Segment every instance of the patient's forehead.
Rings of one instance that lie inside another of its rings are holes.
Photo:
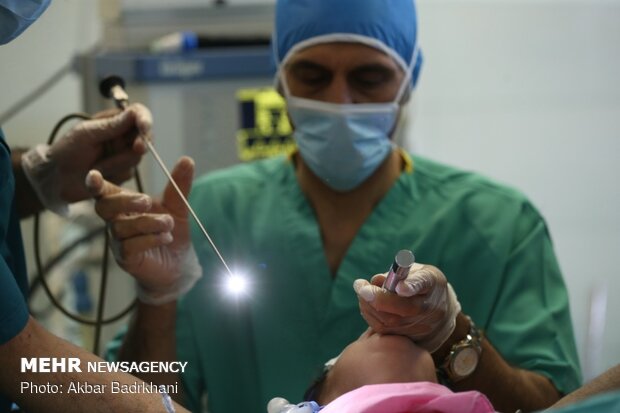
[[[380,334],[368,329],[364,334],[363,334],[347,348],[352,347],[352,349],[361,348],[368,350],[373,350],[379,352],[385,352],[389,354],[398,353],[402,351],[414,351],[419,348],[409,338],[398,335]]]
[[[427,352],[418,346],[408,338],[400,335],[385,335],[372,332],[366,332],[344,349],[336,361],[337,369],[342,372],[375,375],[373,374],[382,375],[389,370],[400,370],[402,364],[409,364],[413,363]]]
[[[436,381],[434,364],[432,358],[428,352],[415,344],[407,337],[395,335],[383,335],[375,333],[366,332],[344,350],[334,365],[327,374],[320,388],[321,402],[329,402],[344,393],[367,384],[389,383],[423,381]]]

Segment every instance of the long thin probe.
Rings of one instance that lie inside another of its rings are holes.
[[[166,175],[178,194],[198,225],[210,244],[210,245],[228,272],[231,277],[233,274],[203,225],[176,183],[152,144],[148,139],[144,139],[145,143]]]
[[[152,143],[149,139],[144,138],[143,140],[146,144],[149,150],[175,189],[177,193],[191,214],[197,224],[208,241],[211,247],[227,271],[230,276],[234,276],[232,272],[195,212],[180,189]],[[100,85],[100,91],[105,97],[112,98],[119,109],[125,110],[129,103],[128,95],[124,89],[124,82],[120,77],[114,76],[110,76],[102,81]]]

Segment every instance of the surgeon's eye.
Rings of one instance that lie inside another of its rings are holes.
[[[288,73],[290,80],[308,87],[317,87],[328,84],[331,80],[332,76],[332,72],[323,67],[314,63],[305,61],[293,63],[289,68]]]
[[[295,73],[296,79],[300,82],[308,86],[318,86],[329,83],[332,77],[330,72],[325,70],[318,69],[312,68],[305,68],[300,70]]]
[[[349,81],[355,88],[366,90],[370,90],[383,87],[393,81],[395,77],[394,71],[381,65],[368,65],[356,69],[349,74]]]

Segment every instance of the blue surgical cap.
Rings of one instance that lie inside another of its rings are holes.
[[[278,0],[276,5],[275,26],[273,37],[273,50],[278,67],[288,59],[289,55],[300,49],[314,44],[339,41],[348,41],[364,43],[381,49],[392,55],[407,73],[411,72],[411,86],[415,87],[422,62],[422,57],[417,44],[417,18],[414,0]]]

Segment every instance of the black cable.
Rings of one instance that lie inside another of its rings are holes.
[[[98,236],[105,233],[106,227],[102,226],[93,230],[74,241],[54,256],[31,277],[32,281],[29,287],[29,300],[33,297],[39,287],[42,286],[52,305],[52,308],[57,308],[64,314],[71,319],[80,323],[93,326],[96,326],[96,320],[91,320],[85,319],[78,315],[72,314],[61,305],[56,297],[53,297],[51,290],[45,280],[44,275],[48,273],[66,257],[71,252],[81,244],[92,240]],[[129,306],[116,316],[100,321],[104,325],[109,324],[119,320],[128,314],[134,307],[133,301]],[[38,244],[38,227],[40,226],[37,218],[35,215],[35,242],[35,262],[40,255]],[[46,290],[45,286],[49,287]],[[46,312],[46,309],[41,312]],[[40,257],[38,259],[40,264]]]
[[[40,283],[52,305],[58,309],[62,313],[69,318],[79,323],[97,327],[97,320],[88,319],[72,313],[63,306],[56,298],[52,292],[45,278],[47,274],[43,268],[41,260],[39,231],[40,225],[40,218],[39,214],[35,214],[34,219],[34,248],[35,264],[37,268],[38,276]],[[103,320],[99,323],[103,325],[112,323],[122,318],[132,310],[135,304],[135,300],[124,310],[116,316]],[[102,269],[102,277],[107,277],[107,273],[104,274]]]
[[[58,253],[46,262],[43,267],[43,273],[47,273],[58,264],[70,253],[81,244],[92,240],[103,233],[105,229],[105,225],[101,227],[96,228],[83,235],[64,248]],[[28,278],[33,280],[32,281],[29,286],[28,293],[29,298],[34,295],[36,291],[41,285],[40,273],[36,273]]]
[[[93,118],[88,114],[80,112],[75,113],[69,114],[60,119],[56,124],[52,130],[48,139],[47,144],[50,145],[53,143],[59,130],[64,124],[70,120],[75,119],[86,120],[90,120]]]
[[[61,262],[66,256],[83,243],[89,242],[104,232],[105,228],[104,226],[94,229],[76,239],[45,263],[42,273],[46,274],[51,271],[51,269]],[[30,301],[35,295],[37,290],[41,285],[41,278],[39,273],[35,272],[34,274],[29,275],[28,279],[32,280],[30,283],[28,290],[28,300]],[[35,312],[31,307],[30,311],[35,318],[45,317],[56,307],[50,302],[49,306],[46,307]],[[59,301],[65,296],[61,290],[57,299]]]
[[[68,310],[55,298],[48,285],[45,276],[53,266],[57,264],[72,249],[79,245],[79,242],[73,244],[63,250],[55,257],[49,261],[45,268],[42,264],[40,246],[39,227],[40,229],[40,214],[34,214],[34,248],[35,262],[37,269],[37,278],[53,306],[57,308],[62,313],[69,318],[81,324],[90,325],[95,327],[95,336],[94,351],[97,355],[99,348],[99,343],[102,326],[119,320],[127,315],[134,307],[137,301],[136,299],[124,310],[116,315],[107,319],[103,319],[105,299],[105,289],[107,284],[109,253],[109,233],[105,230],[105,248],[102,266],[99,301],[98,301],[96,320],[87,319],[72,313]],[[83,113],[75,113],[63,117],[55,126],[52,131],[48,140],[48,144],[52,144],[58,132],[63,125],[70,120],[75,119],[88,120],[92,117]],[[142,185],[140,177],[137,170],[135,170],[135,177],[138,188],[142,191]]]
[[[105,235],[104,249],[102,265],[102,274],[100,282],[99,298],[95,323],[93,351],[95,354],[99,354],[100,335],[101,335],[103,315],[104,314],[105,296],[107,285],[108,264],[109,256],[108,252],[109,250],[109,234],[106,230]]]

